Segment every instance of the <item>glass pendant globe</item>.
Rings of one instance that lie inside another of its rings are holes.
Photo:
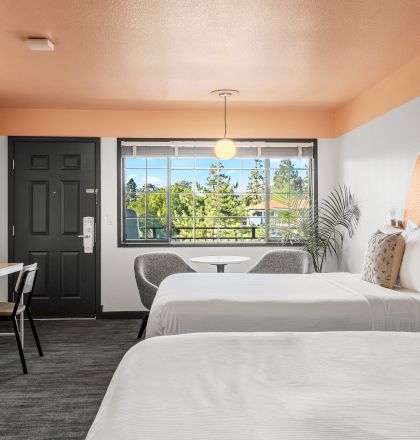
[[[223,138],[216,143],[215,148],[215,153],[216,157],[222,160],[226,160],[230,159],[235,156],[236,152],[236,146],[232,140],[225,138]]]

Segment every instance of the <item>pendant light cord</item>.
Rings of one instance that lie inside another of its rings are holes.
[[[226,138],[226,130],[227,132],[226,125],[226,118],[227,102],[227,97],[228,96],[224,95],[224,138]]]

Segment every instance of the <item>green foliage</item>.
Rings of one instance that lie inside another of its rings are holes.
[[[285,232],[285,241],[302,242],[302,248],[311,254],[315,270],[320,273],[328,256],[334,256],[338,259],[345,236],[352,237],[358,225],[361,213],[352,193],[348,187],[342,186],[332,190],[329,195],[318,204],[308,207],[302,204],[304,199],[296,197],[291,200],[291,210],[289,214],[290,227]]]
[[[275,170],[273,179],[272,192],[274,194],[280,194],[278,193],[287,194],[301,194],[304,192],[308,192],[309,183],[308,180],[301,177],[295,167],[293,163],[290,159],[285,160],[281,160],[279,165],[277,169]]]
[[[243,196],[243,201],[246,206],[250,206],[255,205],[263,201],[264,199],[262,195],[265,191],[265,184],[263,170],[263,160],[255,160],[255,168],[251,171],[247,185],[246,190],[247,194]]]
[[[185,217],[193,217],[193,192],[192,183],[185,180],[183,180],[173,184],[171,187],[171,212],[172,216],[176,218]]]
[[[220,161],[217,165],[213,165],[210,167],[209,174],[204,185],[197,183],[197,188],[198,192],[203,194],[202,199],[202,203],[200,203],[198,213],[203,216],[234,216],[239,215],[239,207],[238,198],[235,194],[235,190],[238,186],[238,182],[234,183],[231,182],[231,177],[224,173],[224,166]]]
[[[140,237],[144,238],[144,229],[146,226],[146,234],[147,238],[165,238],[166,234],[166,214],[167,210],[166,193],[161,191],[163,189],[151,184],[145,184],[139,189],[137,189],[137,196],[134,198],[127,199],[126,208],[134,210],[139,218],[139,229]]]
[[[148,183],[138,187],[132,178],[126,183],[126,208],[134,210],[138,218],[139,232],[139,238],[150,238],[165,239],[167,232],[167,207],[170,205],[171,237],[181,239],[185,243],[194,239],[216,241],[221,237],[231,240],[251,239],[264,240],[266,234],[264,225],[253,230],[247,225],[248,207],[264,201],[265,186],[264,161],[256,158],[254,168],[250,173],[246,187],[246,193],[242,195],[237,194],[239,182],[233,181],[231,176],[225,171],[222,161],[211,165],[204,183],[196,183],[196,188],[191,181],[181,180],[171,185],[169,192],[171,199],[167,201],[166,186],[161,187]],[[272,199],[277,200],[281,193],[283,198],[286,192],[288,198],[308,192],[308,180],[300,177],[291,160],[282,160],[274,173],[272,188]],[[281,225],[288,223],[290,215],[289,211],[279,210],[276,215]]]
[[[230,176],[225,173],[223,164],[220,162],[210,167],[209,174],[204,185],[197,183],[197,191],[201,194],[196,202],[196,226],[201,229],[196,230],[196,238],[202,238],[209,237],[210,233],[213,238],[217,239],[217,232],[209,228],[239,228],[241,225],[241,217],[246,216],[246,211],[239,197],[235,192],[238,187],[238,182],[232,183]],[[230,229],[221,229],[219,235],[230,238],[235,238],[237,231]],[[223,217],[222,219],[217,217]]]
[[[184,180],[172,184],[171,189],[171,211],[173,230],[173,236],[179,238],[189,238],[192,234],[194,207],[194,197],[192,183]]]

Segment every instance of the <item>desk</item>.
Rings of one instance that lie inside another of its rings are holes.
[[[13,273],[18,272],[23,268],[23,263],[5,263],[0,262],[0,276],[5,276]]]
[[[21,271],[23,267],[23,263],[10,263],[0,262],[0,277],[9,275],[13,273],[19,272]],[[22,347],[24,346],[24,313],[22,313],[20,317],[20,332]],[[13,335],[14,337],[14,333],[0,333],[0,335]],[[22,297],[21,301],[23,304],[23,294]]]
[[[216,265],[218,273],[224,273],[226,264],[239,264],[246,261],[248,261],[251,259],[249,257],[239,256],[204,256],[202,257],[194,257],[189,260],[192,262],[201,264],[205,264]]]

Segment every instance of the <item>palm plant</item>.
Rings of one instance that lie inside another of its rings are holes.
[[[308,200],[294,195],[288,202],[290,209],[287,214],[287,221],[290,225],[284,235],[283,241],[298,243],[312,256],[315,271],[320,273],[328,256],[334,256],[338,259],[346,233],[352,238],[358,225],[361,213],[353,195],[348,187],[344,185],[332,190],[329,195],[317,204],[308,206]]]

